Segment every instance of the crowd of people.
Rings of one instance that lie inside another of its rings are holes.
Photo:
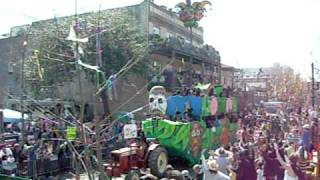
[[[256,109],[246,110],[235,116],[215,113],[216,119],[221,119],[238,123],[237,142],[223,142],[221,146],[217,149],[204,149],[201,154],[201,163],[196,165],[191,169],[181,171],[173,168],[173,166],[168,165],[165,179],[190,180],[192,179],[199,180],[307,180],[316,179],[319,174],[319,161],[318,163],[320,148],[320,127],[316,112],[311,110],[298,108],[296,111],[284,109],[279,113],[275,114],[268,114],[263,107]],[[53,121],[49,119],[40,119],[36,121],[31,121],[26,123],[26,135],[25,143],[21,143],[22,139],[17,138],[15,141],[0,145],[0,151],[1,169],[2,173],[11,175],[15,174],[27,176],[31,177],[40,175],[49,176],[52,174],[52,169],[62,170],[71,169],[71,161],[74,154],[65,140],[67,124],[62,121]],[[122,134],[123,123],[118,123],[113,126],[112,133],[108,132],[102,134],[106,141],[104,146],[105,154],[104,158],[107,160],[110,147],[118,140],[116,134]],[[20,136],[22,132],[22,128],[21,123],[9,123],[5,128],[6,133]],[[184,115],[175,114],[176,121],[179,118],[190,121],[192,115],[192,105],[189,108],[184,106],[180,109],[187,109]],[[195,90],[191,91],[187,89],[176,94],[179,96],[188,96],[201,97],[201,92]],[[158,179],[147,170],[141,179]],[[218,97],[231,97],[225,88]],[[64,118],[72,123],[76,123],[75,118]],[[88,136],[88,142],[94,142],[94,136]],[[211,128],[210,118],[205,120],[208,127]],[[213,116],[212,112],[208,115]]]
[[[76,165],[75,157],[79,154],[87,153],[91,159],[90,159],[93,164],[96,158],[96,154],[89,151],[83,143],[79,143],[76,139],[81,139],[81,125],[77,128],[75,136],[73,140],[68,139],[68,127],[74,127],[77,122],[75,117],[71,116],[67,116],[62,119],[50,118],[36,118],[34,117],[25,121],[25,132],[22,131],[23,127],[22,122],[13,122],[5,123],[4,130],[4,140],[2,144],[0,144],[0,168],[1,174],[10,175],[8,176],[37,177],[43,177],[48,180],[50,176],[55,176],[71,172],[75,173]],[[118,122],[113,127],[111,132],[106,132],[101,135],[105,140],[101,143],[102,147],[102,154],[104,159],[107,159],[109,152],[124,143],[121,137],[122,130],[124,123]],[[96,137],[91,131],[85,133],[89,144],[94,142]],[[92,130],[96,129],[93,124]],[[24,139],[21,133],[25,134]],[[83,169],[81,165],[79,169]]]
[[[208,150],[204,149],[202,152],[201,164],[195,165],[192,170],[185,170],[181,171],[174,169],[170,164],[167,168],[166,179],[176,179],[187,180],[191,179],[200,180],[291,180],[311,180],[319,178],[319,162],[318,164],[319,140],[320,134],[318,120],[314,112],[308,111],[284,113],[269,115],[262,109],[250,112],[248,111],[244,112],[239,116],[238,121],[239,128],[237,134],[237,142],[224,145],[217,149],[213,150]],[[158,179],[148,173],[142,179]]]
[[[22,176],[31,177],[48,176],[50,175],[71,167],[70,159],[72,155],[65,141],[61,141],[65,135],[65,128],[59,127],[57,124],[45,119],[40,119],[37,121],[27,121],[25,127],[26,127],[25,132],[26,136],[22,139],[22,123],[8,123],[5,127],[5,136],[6,141],[1,145],[0,150],[1,165],[2,174],[5,174],[15,176]]]

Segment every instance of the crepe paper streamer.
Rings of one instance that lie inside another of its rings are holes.
[[[38,73],[39,76],[41,81],[43,80],[43,73],[42,75],[43,71],[43,70],[40,65],[39,52],[38,50],[34,50],[34,57],[36,61]]]
[[[133,116],[133,114],[143,110],[145,108],[149,106],[149,104],[145,105],[134,110],[123,115],[116,119],[118,120],[123,118],[127,116]]]
[[[98,87],[100,84],[100,76],[99,72],[96,72],[96,83]]]
[[[80,60],[78,60],[78,63],[79,65],[84,67],[88,69],[95,70],[97,72],[102,72],[101,69],[100,71],[98,66],[94,66],[87,64],[84,63]]]
[[[114,74],[110,76],[106,81],[102,87],[97,91],[96,95],[100,94],[104,89],[106,89],[112,93],[113,86],[115,86],[115,83],[117,76]]]
[[[101,28],[98,26],[96,30],[96,49],[98,56],[99,62],[99,66],[101,67],[103,66],[102,57],[101,41]]]
[[[117,76],[114,74],[115,75],[111,75],[109,78],[109,79],[111,82],[111,88],[113,91],[114,97],[116,101],[118,98],[117,92],[116,83]]]
[[[75,42],[86,43],[88,42],[88,38],[78,38],[76,35],[76,33],[74,28],[71,24],[70,27],[70,29],[68,37],[65,39],[68,40]]]

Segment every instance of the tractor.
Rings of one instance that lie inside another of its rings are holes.
[[[111,162],[105,165],[106,170],[108,177],[120,177],[124,174],[126,174],[125,179],[130,180],[138,180],[140,176],[140,169],[144,169],[149,168],[152,174],[158,177],[163,177],[167,166],[168,160],[168,156],[167,151],[163,148],[158,143],[153,140],[147,142],[147,141],[136,143],[137,142],[130,143],[128,147],[122,148],[111,152]]]

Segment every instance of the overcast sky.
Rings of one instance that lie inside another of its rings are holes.
[[[270,66],[275,62],[279,62],[282,64],[289,65],[306,77],[310,75],[310,62],[320,60],[320,0],[211,0],[213,6],[201,23],[204,28],[205,34],[205,42],[214,46],[221,54],[223,63],[239,67],[257,67]],[[29,23],[33,21],[61,16],[70,15],[74,13],[74,0],[8,0],[3,0],[0,9],[0,34],[8,33],[11,26],[15,26]],[[83,12],[97,10],[99,6],[100,1],[103,9],[136,4],[143,0],[78,0],[78,11]],[[180,1],[178,0],[154,0],[158,4],[173,7]],[[312,51],[313,56],[309,55]],[[320,69],[320,63],[317,64]]]

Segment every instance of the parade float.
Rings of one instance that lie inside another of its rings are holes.
[[[142,122],[142,129],[146,138],[155,138],[168,152],[169,156],[182,158],[186,160],[191,164],[199,163],[202,148],[203,149],[216,149],[222,145],[227,146],[230,142],[235,141],[235,134],[237,130],[237,123],[230,123],[230,117],[237,112],[237,98],[234,97],[230,98],[218,96],[209,97],[205,94],[203,97],[190,95],[191,96],[181,96],[179,95],[166,97],[165,88],[158,86],[151,89],[149,97],[150,106],[150,112],[154,116]],[[188,121],[173,121],[168,118],[172,113],[169,109],[175,109],[180,111],[180,117],[187,113],[184,109],[192,109],[192,115],[196,118]],[[215,94],[222,94],[222,88],[219,84],[214,87]],[[210,86],[203,86],[203,91]],[[176,99],[177,101],[172,102],[172,99]],[[179,102],[182,106],[178,107]]]

